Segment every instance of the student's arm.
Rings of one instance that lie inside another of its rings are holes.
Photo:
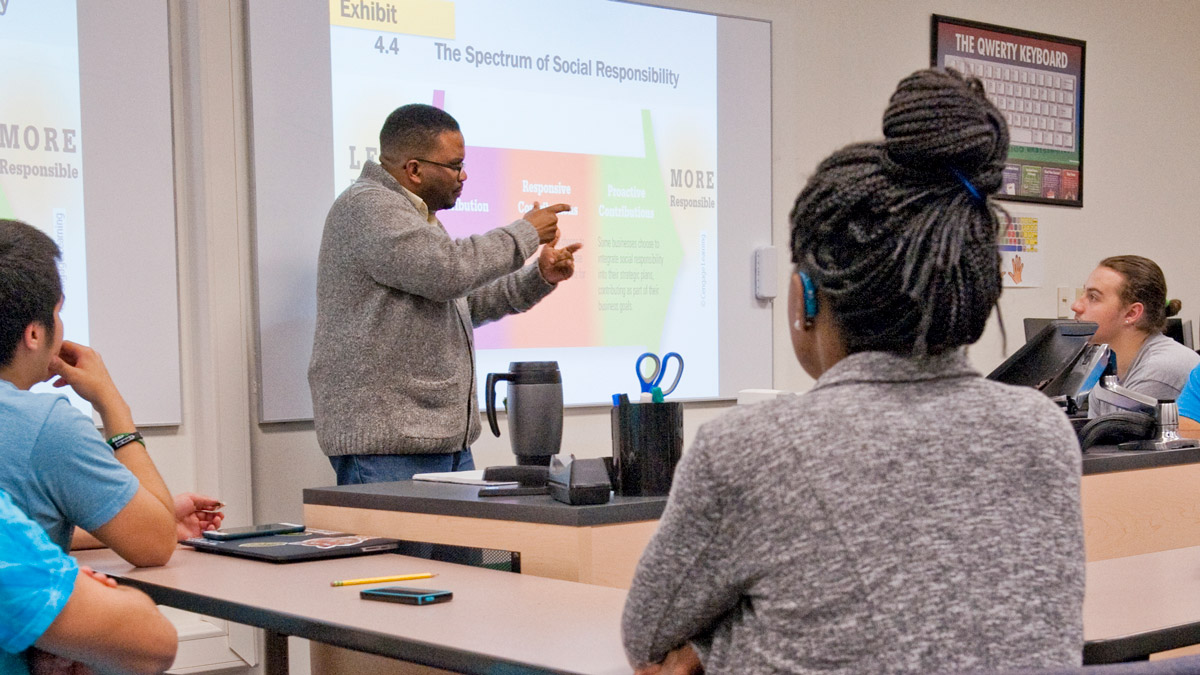
[[[725,517],[721,485],[711,470],[713,447],[703,427],[692,446],[679,462],[666,508],[655,533],[638,564],[623,613],[622,634],[627,657],[636,670],[647,673],[672,672],[670,668],[661,671],[653,667],[657,664],[668,666],[666,658],[695,638],[703,637],[717,620],[737,604],[741,594],[742,580],[738,579],[731,549],[736,545]]]
[[[101,673],[160,673],[171,667],[177,649],[177,634],[171,623],[145,594],[128,587],[110,587],[82,572],[76,576],[74,588],[67,603],[46,631],[35,643],[36,647],[59,656],[84,663]]]
[[[188,538],[201,536],[204,531],[219,529],[224,517],[220,510],[224,505],[218,500],[205,496],[186,492],[176,495],[174,499],[177,541],[183,541]],[[106,548],[105,544],[90,533],[79,527],[75,527],[71,542],[71,550],[84,550]]]
[[[164,565],[168,562],[177,544],[176,529],[173,514],[167,512],[164,518],[161,504],[145,487],[141,487],[127,505],[106,523],[92,531],[95,538],[116,552],[124,559],[135,566],[144,567]]]
[[[71,541],[71,551],[105,548],[105,544],[97,539],[90,533],[76,525]]]
[[[132,564],[140,566],[162,565],[168,561],[176,545],[174,509],[174,500],[142,443],[132,442],[115,451],[115,457],[138,479],[140,487],[131,500],[110,521],[91,531],[99,541],[110,547]],[[51,371],[59,377],[53,384],[57,387],[70,385],[79,395],[92,404],[101,417],[106,437],[136,431],[130,409],[113,382],[98,353],[87,347],[64,340],[60,355],[51,362]]]

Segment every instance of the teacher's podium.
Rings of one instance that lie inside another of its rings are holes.
[[[608,504],[589,506],[569,506],[545,496],[502,497],[479,498],[477,486],[419,481],[304,489],[305,524],[310,527],[392,537],[414,541],[514,551],[521,554],[521,573],[625,589],[629,588],[638,559],[656,528],[667,497],[613,497]]]

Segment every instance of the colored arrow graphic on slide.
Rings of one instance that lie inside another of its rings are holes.
[[[670,207],[654,139],[651,115],[649,110],[641,112],[645,151],[642,157],[597,156],[571,153],[469,147],[466,153],[469,177],[456,208],[440,215],[456,239],[510,222],[535,203],[567,202],[574,207],[571,213],[560,214],[561,245],[578,241],[585,246],[576,256],[576,275],[529,312],[481,327],[475,334],[477,348],[490,349],[518,346],[561,347],[638,344],[657,350],[682,259],[682,248]]]

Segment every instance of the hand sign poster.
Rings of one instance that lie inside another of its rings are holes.
[[[1038,233],[1039,223],[1037,217],[1010,213],[1006,222],[1001,229],[998,245],[1001,258],[1001,268],[1004,287],[1040,287],[1043,282],[1043,261],[1038,244]]]

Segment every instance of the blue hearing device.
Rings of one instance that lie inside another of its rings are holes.
[[[804,305],[805,323],[810,326],[815,319],[818,312],[818,302],[816,288],[809,276],[803,271],[797,269],[797,274],[802,284]]]

